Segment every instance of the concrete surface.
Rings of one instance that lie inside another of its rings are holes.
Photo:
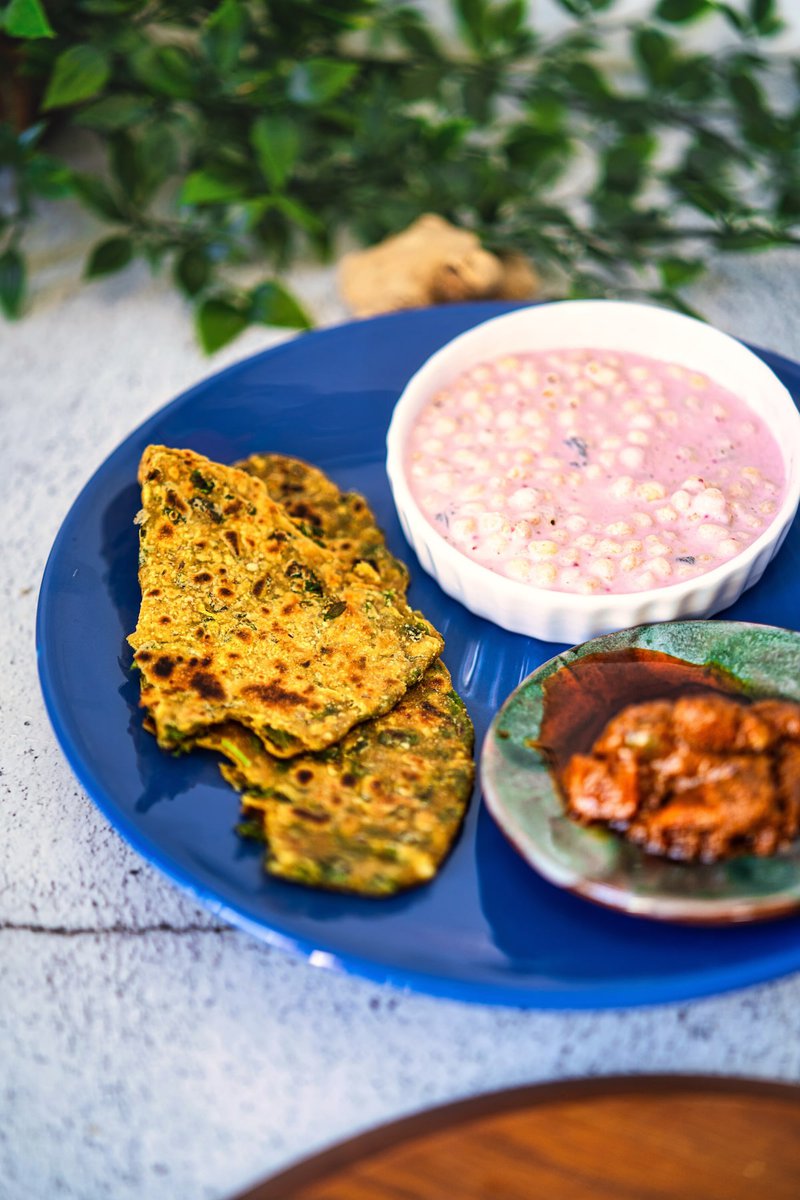
[[[109,826],[76,784],[48,725],[36,678],[33,629],[39,579],[58,526],[83,482],[127,433],[172,396],[214,369],[282,339],[280,331],[254,330],[209,362],[197,350],[184,306],[168,287],[135,266],[118,277],[77,290],[68,267],[54,274],[22,324],[0,326],[1,493],[3,538],[0,725],[0,1199],[217,1200],[327,1143],[398,1115],[458,1096],[536,1080],[617,1072],[700,1071],[800,1080],[800,976],[703,1002],[624,1012],[570,1014],[494,1009],[431,999],[324,972],[220,925],[142,861]],[[795,253],[726,259],[694,293],[691,300],[723,329],[800,358],[800,257]],[[342,319],[330,272],[307,269],[293,279],[321,323]]]

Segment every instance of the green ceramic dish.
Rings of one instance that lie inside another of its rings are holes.
[[[544,719],[548,744],[559,743],[568,753],[587,749],[608,719],[626,704],[695,687],[717,686],[751,696],[778,696],[800,702],[800,633],[756,624],[726,621],[688,621],[641,626],[593,639],[548,661],[529,676],[509,697],[491,724],[481,755],[481,777],[487,806],[504,833],[526,860],[549,881],[606,906],[653,919],[702,924],[746,922],[784,915],[800,907],[800,842],[772,858],[745,856],[716,864],[682,864],[650,856],[607,829],[582,827],[567,817],[549,757],[539,747]]]

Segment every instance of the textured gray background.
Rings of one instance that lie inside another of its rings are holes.
[[[51,244],[38,247],[45,284],[31,315],[16,327],[0,326],[2,589],[0,720],[0,1197],[5,1200],[51,1197],[190,1200],[219,1198],[325,1144],[389,1118],[458,1096],[541,1079],[619,1072],[704,1071],[800,1080],[800,976],[703,1002],[624,1012],[570,1014],[496,1009],[431,999],[323,972],[218,924],[143,862],[113,831],[74,781],[50,730],[38,689],[33,640],[37,591],[46,556],[59,525],[81,485],[128,432],[179,391],[222,365],[281,340],[279,331],[253,330],[209,363],[196,349],[184,305],[166,286],[135,265],[119,277],[76,291],[74,254],[81,237],[61,225]],[[779,253],[724,261],[692,296],[714,322],[736,335],[800,358],[800,256]],[[330,272],[307,269],[293,278],[319,322],[342,320]],[[66,231],[71,249],[59,257]]]

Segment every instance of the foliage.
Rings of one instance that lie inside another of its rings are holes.
[[[564,31],[546,37],[533,27],[525,0],[451,0],[456,33],[446,35],[406,0],[231,0],[201,4],[173,0],[0,0],[0,64],[12,64],[14,89],[29,103],[30,115],[14,124],[14,96],[1,90],[9,119],[0,125],[0,164],[10,171],[12,199],[0,216],[0,304],[12,318],[23,310],[26,282],[24,237],[40,199],[75,198],[109,224],[108,234],[91,251],[85,271],[89,278],[122,269],[136,256],[170,267],[176,284],[193,301],[200,341],[211,352],[254,321],[305,328],[309,318],[274,275],[309,250],[326,258],[343,231],[367,243],[400,229],[424,211],[435,211],[477,232],[491,248],[524,250],[572,296],[643,293],[683,308],[680,290],[700,272],[710,249],[745,250],[796,242],[800,207],[800,63],[767,52],[766,43],[783,27],[775,0],[656,0],[649,17],[628,27],[614,17],[615,0],[558,0],[570,19]],[[106,149],[107,171],[81,174],[53,148],[50,133],[68,127],[90,130]],[[709,54],[685,46],[684,27],[710,16],[726,29],[728,47]],[[264,280],[252,289],[235,285],[240,264],[264,267]],[[610,34],[618,40],[626,62],[610,71],[606,51]],[[774,99],[771,82],[783,79],[783,100]]]

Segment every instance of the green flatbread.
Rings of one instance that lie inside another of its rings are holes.
[[[206,729],[233,720],[253,731],[269,751],[280,758],[332,745],[356,724],[388,710],[416,683],[442,648],[442,639],[423,617],[409,609],[402,594],[384,587],[374,567],[357,561],[344,569],[341,558],[304,533],[270,497],[264,482],[249,473],[215,463],[190,451],[150,446],[141,461],[140,570],[142,601],[137,629],[129,638],[141,676],[141,701],[164,749],[188,748]]]
[[[342,741],[322,752],[280,760],[269,754],[248,730],[232,721],[207,732],[198,743],[223,754],[230,761],[221,772],[243,795],[245,827],[266,840],[265,868],[271,874],[300,883],[366,895],[385,895],[430,880],[455,839],[468,803],[474,775],[472,726],[462,701],[452,689],[449,672],[438,659],[389,713],[355,727]],[[317,469],[295,460],[272,455],[248,459],[241,468],[258,472],[274,499],[290,500],[296,519],[305,523],[313,515],[315,535],[351,569],[365,546],[379,548],[371,557],[383,583],[405,588],[406,570],[388,553],[365,500],[341,492]]]

